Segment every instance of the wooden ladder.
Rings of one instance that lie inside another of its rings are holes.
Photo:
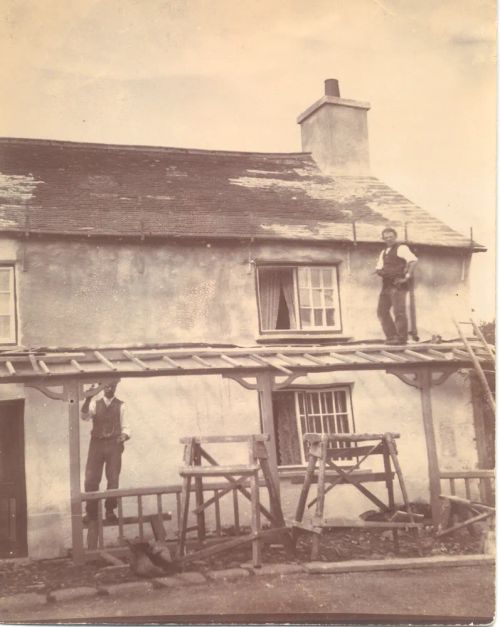
[[[468,353],[470,357],[484,392],[487,402],[494,415],[496,411],[496,402],[484,370],[482,365],[470,342],[462,328],[463,325],[471,325],[475,335],[480,342],[484,350],[495,366],[495,355],[494,348],[487,343],[483,334],[475,322],[471,319],[467,321],[458,322],[454,320],[454,323]]]

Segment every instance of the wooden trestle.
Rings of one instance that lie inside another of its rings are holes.
[[[304,435],[304,441],[307,448],[308,462],[303,484],[294,520],[292,524],[295,529],[312,533],[311,560],[317,560],[319,555],[319,545],[321,533],[325,528],[338,527],[358,527],[384,529],[391,529],[397,546],[397,529],[410,527],[415,529],[419,526],[411,509],[402,472],[399,463],[394,439],[399,438],[399,434],[309,434]],[[381,521],[354,521],[338,517],[334,518],[325,518],[325,498],[328,492],[341,483],[352,485],[373,503],[380,511],[391,515],[392,519]],[[380,478],[386,485],[388,500],[387,504],[380,500],[376,495],[363,485],[363,479],[355,473],[365,461],[373,455],[382,455],[385,469]],[[397,476],[407,516],[407,522],[399,522],[395,520],[396,514],[393,481],[395,472]],[[310,487],[317,476],[317,496],[308,503],[309,508],[316,504],[314,516],[310,524],[304,524],[303,519]],[[338,461],[344,459],[358,460],[348,468],[343,468]]]

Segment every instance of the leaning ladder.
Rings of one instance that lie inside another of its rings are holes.
[[[480,361],[473,348],[460,325],[472,325],[474,333],[481,343],[490,360],[495,364],[495,357],[494,348],[487,343],[482,332],[473,320],[471,318],[469,321],[463,322],[453,321],[468,353],[470,357],[483,389],[486,399],[491,410],[495,415],[496,407],[496,402],[489,384],[484,370]]]

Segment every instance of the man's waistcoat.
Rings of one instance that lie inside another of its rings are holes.
[[[95,415],[93,419],[93,428],[91,433],[91,437],[99,439],[111,437],[115,437],[121,434],[120,414],[122,402],[115,397],[107,407],[103,399],[100,399],[96,402]]]
[[[397,256],[398,245],[396,245],[391,247],[388,251],[385,250],[383,254],[383,275],[384,279],[388,279],[390,281],[397,278],[402,278],[405,276],[406,264],[405,260]]]

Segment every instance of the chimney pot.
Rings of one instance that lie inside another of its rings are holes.
[[[325,95],[327,96],[340,97],[339,82],[337,79],[327,79],[324,81],[325,85]]]

